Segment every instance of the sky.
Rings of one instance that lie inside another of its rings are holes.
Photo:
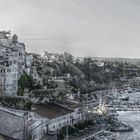
[[[19,41],[24,43],[26,46],[26,51],[31,52],[40,53],[43,51],[54,52],[58,53],[65,52],[69,52],[76,56],[82,57],[83,56],[113,57],[125,57],[140,58],[140,0],[0,0],[0,30],[11,30],[12,33],[16,33],[19,37]]]

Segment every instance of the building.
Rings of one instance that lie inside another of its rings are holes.
[[[23,135],[24,131],[24,113],[16,113],[7,109],[7,108],[0,107],[0,125],[1,123],[0,128],[0,134],[10,137],[15,138],[23,137],[24,133]]]
[[[32,55],[25,52],[25,45],[22,43],[18,42],[18,36],[14,34],[15,35],[11,36],[11,32],[2,31],[1,33],[0,31],[0,94],[16,95],[17,94],[18,86],[18,81],[20,77],[23,73],[23,71],[27,72],[29,75],[30,71],[30,67],[32,62]]]
[[[14,109],[2,107],[0,107],[0,134],[13,138],[21,140],[26,139],[36,140],[40,140],[49,133],[52,132],[53,134],[63,127],[68,125],[72,125],[78,122],[82,119],[81,116],[81,114],[78,106],[73,104],[71,109],[69,106],[63,107],[63,105],[59,105],[54,103],[49,103],[51,104],[34,104],[32,105],[32,109],[31,111],[27,111]]]
[[[72,125],[78,122],[82,119],[82,115],[81,114],[78,106],[73,107],[73,109],[72,109],[68,107],[61,106],[60,103],[56,104],[57,103],[50,103],[52,104],[47,104],[43,105],[39,104],[35,104],[32,106],[33,110],[31,111],[33,111],[37,114],[45,118],[49,119],[48,130],[48,132],[55,132],[63,127],[68,125]]]
[[[8,108],[0,107],[0,134],[1,134],[8,137],[20,140],[29,140],[27,139],[34,140],[41,140],[45,135],[46,137],[47,131],[47,127],[49,122],[45,117],[45,119],[33,112],[29,112],[21,110],[12,109]]]
[[[62,78],[62,80],[54,79],[48,79],[48,89],[52,88],[61,89],[65,89],[65,82]]]

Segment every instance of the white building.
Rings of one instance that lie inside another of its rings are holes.
[[[32,55],[25,52],[25,45],[22,43],[20,43],[19,44],[17,35],[13,35],[12,37],[10,32],[2,31],[4,32],[0,32],[0,94],[16,95],[17,94],[18,86],[18,81],[20,77],[23,73],[23,71],[26,71],[29,75],[30,71],[30,67],[32,62]]]
[[[63,127],[68,125],[72,125],[82,120],[82,114],[80,112],[79,107],[76,107],[76,106],[72,109],[68,109],[62,106],[60,106],[56,104],[48,104],[44,105],[33,105],[34,111],[35,112],[39,115],[45,118],[49,119],[48,130],[48,132],[55,132]]]
[[[45,136],[47,132],[47,128],[49,121],[46,119],[44,119],[40,116],[33,112],[29,112],[21,110],[12,109],[8,108],[0,107],[0,134],[2,134],[9,137],[20,140],[28,140],[26,139],[35,140],[40,140]]]

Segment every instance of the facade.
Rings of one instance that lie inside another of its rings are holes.
[[[47,128],[49,121],[46,119],[44,119],[40,116],[33,112],[29,112],[21,110],[17,110],[13,109],[0,107],[0,123],[1,125],[0,130],[0,134],[5,135],[3,136],[8,136],[8,137],[20,140],[29,140],[27,139],[34,140],[41,140],[47,133]]]
[[[9,111],[8,109],[0,107],[0,125],[1,123],[0,127],[1,125],[0,130],[0,134],[2,134],[9,137],[16,138],[20,138],[20,136],[23,140],[24,130],[24,123],[25,125],[24,120],[23,113],[16,113],[12,111]]]
[[[63,127],[68,125],[72,125],[82,120],[82,113],[81,115],[79,107],[76,107],[72,109],[67,109],[69,108],[65,107],[55,104],[48,104],[44,105],[33,105],[34,111],[37,114],[43,117],[48,119],[49,121],[48,128],[48,132],[55,132]]]
[[[70,125],[72,125],[82,120],[82,115],[83,114],[79,113],[79,108],[77,108],[71,112],[68,113],[61,116],[55,117],[57,118],[52,118],[51,117],[50,122],[48,126],[48,131],[56,131],[60,129],[65,126]]]
[[[20,77],[23,73],[23,71],[26,71],[29,75],[30,71],[30,67],[32,62],[32,55],[25,52],[25,45],[22,43],[20,43],[19,44],[17,35],[10,36],[12,35],[10,34],[12,33],[3,31],[4,32],[0,32],[0,94],[16,95],[17,94],[18,86],[18,81]]]
[[[81,119],[81,115],[79,111],[79,108],[76,108],[72,110],[53,104],[44,105],[40,104],[41,105],[34,104],[32,107],[32,111],[26,111],[8,108],[2,107],[0,107],[0,134],[13,138],[21,140],[27,139],[36,140],[40,140],[49,133],[48,134],[53,133],[54,135],[57,131],[58,130],[65,126],[70,125],[72,125],[80,121]]]

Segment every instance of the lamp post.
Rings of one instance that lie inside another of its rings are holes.
[[[26,124],[27,126],[26,120],[28,120],[28,112],[25,112],[24,115],[24,119],[23,117],[24,121],[24,125],[23,138],[25,140],[27,140],[27,135],[26,131],[27,133]]]
[[[67,127],[66,132],[66,140],[68,140],[68,114],[67,116],[67,125],[66,129]]]

